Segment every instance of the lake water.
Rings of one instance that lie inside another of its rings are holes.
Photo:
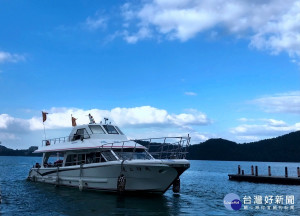
[[[300,215],[300,186],[294,186],[250,183],[229,181],[227,175],[230,173],[236,173],[238,164],[245,170],[245,173],[250,173],[250,165],[259,166],[259,174],[267,174],[267,165],[271,165],[273,175],[284,176],[284,167],[288,166],[290,175],[296,176],[296,168],[300,163],[229,162],[215,161],[191,161],[191,168],[184,173],[181,177],[181,191],[180,195],[174,195],[172,190],[168,190],[163,196],[122,196],[112,193],[108,193],[88,191],[80,191],[76,188],[56,187],[44,184],[25,181],[29,170],[35,162],[40,162],[40,158],[32,157],[0,157],[0,185],[2,193],[2,204],[0,204],[0,215],[110,215],[250,215]],[[252,203],[247,206],[251,209],[244,209],[246,205],[243,204],[241,209],[237,211],[231,211],[225,208],[223,202],[225,195],[230,193],[234,193],[238,195],[243,203],[245,197],[251,197]],[[278,210],[274,209],[276,196],[282,196],[284,204],[276,205]],[[252,204],[256,195],[262,196],[262,204],[258,205]],[[286,204],[286,196],[294,195],[294,204]],[[265,196],[272,196],[272,204],[265,204]],[[261,209],[255,209],[257,205]],[[269,205],[271,209],[267,209]],[[281,205],[283,209],[279,209]]]

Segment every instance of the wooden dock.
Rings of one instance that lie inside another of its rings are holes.
[[[240,166],[238,166],[238,173],[236,174],[229,174],[229,180],[238,181],[243,181],[259,183],[279,184],[290,185],[300,185],[300,172],[299,167],[297,167],[297,171],[298,177],[288,177],[288,169],[289,168],[285,167],[285,176],[272,176],[271,173],[271,168],[269,165],[268,170],[268,175],[258,175],[258,169],[256,165],[255,170],[255,174],[254,171],[253,166],[251,166],[251,173],[250,175],[246,175],[244,174],[244,170],[241,170]]]
[[[295,177],[291,177],[273,176],[261,176],[245,175],[233,174],[229,174],[229,180],[238,181],[243,181],[259,183],[267,183],[276,184],[295,185],[300,185],[300,178]]]

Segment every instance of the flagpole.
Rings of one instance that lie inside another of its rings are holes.
[[[43,120],[42,118],[43,122],[44,134],[45,139],[46,141],[46,137],[45,126],[44,122],[45,122],[47,118],[47,115],[48,113],[42,111],[42,116]]]
[[[45,126],[43,121],[44,133],[45,141],[46,139]]]

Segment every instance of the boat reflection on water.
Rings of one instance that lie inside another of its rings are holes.
[[[28,185],[35,193],[39,198],[39,202],[34,204],[35,206],[31,206],[33,209],[42,207],[40,206],[45,206],[45,213],[51,211],[55,215],[59,214],[60,215],[149,215],[149,211],[153,215],[169,215],[173,212],[171,215],[179,215],[180,209],[180,194],[173,198],[179,202],[175,202],[168,197],[164,196],[159,196],[151,194],[143,194],[143,196],[137,194],[121,195],[108,192],[86,191],[83,192],[66,187],[57,188],[47,184],[36,183],[34,184]],[[51,210],[51,206],[52,202],[56,209]],[[41,194],[45,194],[44,199],[40,199]]]

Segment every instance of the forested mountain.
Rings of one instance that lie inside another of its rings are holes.
[[[32,152],[36,150],[37,148],[38,147],[32,146],[28,149],[18,150],[14,150],[1,145],[0,146],[0,156],[41,156],[41,154],[33,154]]]
[[[263,140],[255,142],[242,144],[238,144],[234,142],[222,139],[210,139],[204,142],[199,144],[192,145],[189,149],[188,159],[199,160],[216,160],[239,161],[263,161],[286,162],[300,162],[300,131],[296,131],[285,135],[270,139]]]
[[[202,143],[198,144],[191,145],[188,150],[187,159],[194,160],[210,160],[233,161],[262,161],[285,162],[300,162],[300,131],[298,131],[274,138],[259,141],[255,142],[242,144],[238,144],[234,142],[223,139],[210,139]],[[39,156],[42,154],[33,154],[32,152],[38,148],[33,146],[28,149],[22,150],[16,150],[10,149],[0,145],[0,156]],[[143,145],[148,146],[147,142],[138,142]]]

